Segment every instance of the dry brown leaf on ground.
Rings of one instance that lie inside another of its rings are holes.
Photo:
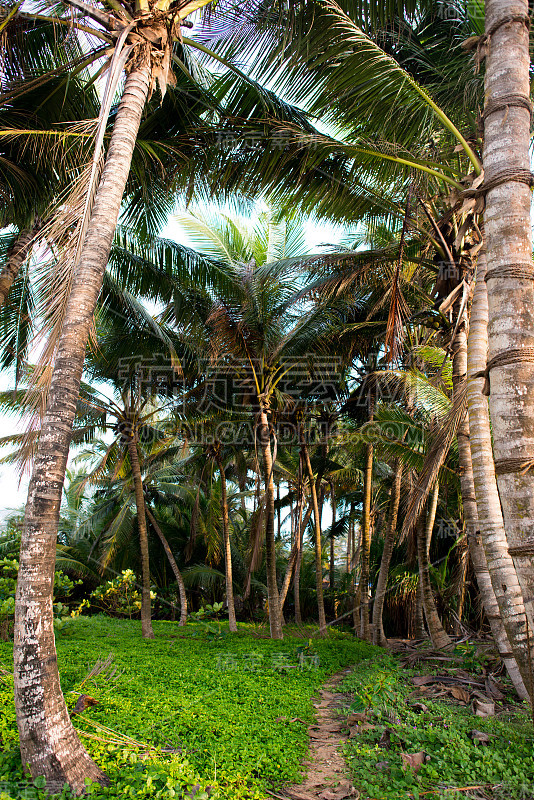
[[[423,750],[414,754],[402,753],[400,754],[404,770],[408,767],[412,769],[416,774],[421,767],[425,762],[428,758]]]
[[[454,686],[449,690],[454,698],[464,703],[468,703],[470,700],[470,693],[465,689],[459,686]]]
[[[484,718],[486,717],[490,717],[495,715],[495,703],[490,700],[484,701],[480,699],[475,698],[473,702],[473,710],[476,716]]]

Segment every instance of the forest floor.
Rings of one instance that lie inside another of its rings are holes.
[[[335,800],[352,797],[362,800],[410,800],[414,799],[527,800],[534,798],[534,728],[525,708],[514,703],[506,681],[491,677],[495,661],[466,644],[446,660],[428,660],[424,650],[392,655],[357,640],[351,634],[331,631],[327,641],[316,638],[314,629],[286,628],[283,642],[271,642],[265,626],[241,625],[238,635],[227,635],[225,625],[154,623],[155,641],[141,640],[139,621],[79,617],[68,623],[58,636],[57,647],[62,686],[69,709],[84,707],[72,719],[89,751],[111,779],[110,788],[88,787],[91,798],[182,798],[186,800],[267,800],[278,798]],[[30,786],[22,775],[12,695],[12,643],[0,643],[0,800],[45,798],[40,779]]]

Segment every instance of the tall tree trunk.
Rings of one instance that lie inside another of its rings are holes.
[[[373,610],[373,633],[374,643],[383,646],[388,645],[383,628],[383,610],[390,564],[394,546],[401,491],[403,466],[401,460],[396,458],[394,469],[394,476],[388,526],[384,540],[384,545],[375,595]]]
[[[143,484],[136,441],[131,437],[128,442],[128,449],[133,478],[136,503],[138,528],[140,545],[142,573],[142,594],[141,617],[142,634],[143,638],[153,639],[154,635],[152,627],[151,614],[150,573],[149,554]]]
[[[439,493],[439,483],[437,479],[432,492],[426,523],[424,511],[420,516],[417,529],[417,546],[419,565],[419,574],[424,612],[431,640],[434,647],[438,649],[442,649],[451,645],[451,640],[445,631],[439,617],[431,586],[429,567],[429,555],[431,539],[435,520]]]
[[[532,255],[530,145],[529,8],[526,0],[487,0],[485,7],[487,46],[485,82],[484,143],[483,155],[485,175],[484,184],[488,187],[484,220],[487,251],[487,285],[489,308],[489,328],[490,410],[494,445],[495,467],[509,551],[513,558],[529,618],[534,619],[534,424],[534,382],[532,378],[534,357],[534,291]]]
[[[494,468],[488,402],[482,393],[484,379],[476,376],[486,367],[488,336],[488,304],[485,278],[486,270],[485,252],[481,251],[478,258],[477,277],[471,311],[468,344],[468,378],[467,389],[470,435],[471,466],[478,519],[475,535],[470,542],[470,551],[484,605],[497,646],[518,693],[524,697],[524,691],[515,670],[514,659],[524,684],[532,697],[531,684],[532,664],[530,659],[526,626],[526,615],[522,592],[512,558],[509,553]]]
[[[415,622],[414,620],[415,636],[416,639],[426,639],[426,632],[424,624],[423,598],[422,583],[420,577],[417,584],[415,603]]]
[[[516,690],[523,699],[529,698],[516,662],[511,653],[510,646],[493,589],[480,536],[480,524],[474,483],[470,436],[469,418],[466,414],[464,421],[459,425],[457,434],[462,502],[466,527],[469,553],[475,574],[482,604],[489,622],[494,640]],[[453,364],[452,377],[454,394],[463,391],[467,379],[468,361],[467,330],[467,310],[459,323],[453,349]],[[479,333],[480,319],[480,283],[485,293],[484,277],[486,268],[485,255],[479,258],[476,294],[474,298],[471,317],[472,331],[476,337]],[[479,378],[478,383],[478,391],[487,416],[487,403],[480,391],[483,382]],[[492,464],[491,441],[487,440],[489,446],[487,454]],[[482,345],[485,354],[487,342],[485,331]],[[475,408],[480,398],[475,398]],[[476,438],[481,437],[480,429]],[[472,390],[477,387],[467,387]],[[499,518],[501,514],[499,506]],[[487,431],[489,435],[489,425]]]
[[[109,253],[149,85],[149,68],[143,67],[132,71],[127,78],[117,115],[102,177],[68,303],[53,370],[51,384],[29,488],[21,546],[16,602],[14,655],[15,671],[15,701],[22,763],[29,766],[32,777],[44,776],[51,791],[60,790],[66,782],[78,792],[84,791],[86,777],[102,784],[107,778],[88,756],[71,723],[61,690],[55,649],[52,606],[55,558],[59,513],[71,434],[76,408],[87,340]]]
[[[16,237],[14,242],[7,255],[6,263],[0,272],[0,308],[4,305],[12,285],[15,281],[23,264],[28,256],[33,238],[34,234],[34,230],[30,228],[21,230]]]
[[[373,458],[373,446],[370,442],[366,448],[366,463],[364,477],[364,489],[363,512],[361,538],[361,571],[360,576],[361,598],[360,603],[361,625],[360,632],[361,638],[367,641],[371,641],[371,632],[369,622],[369,580],[370,558],[371,534],[371,504],[372,482]]]
[[[184,581],[167,539],[156,520],[150,509],[145,502],[145,511],[150,523],[154,529],[162,544],[179,588],[180,604],[181,604],[179,625],[184,626],[187,621],[187,598]]]
[[[333,481],[330,481],[330,490],[332,509],[332,521],[330,545],[329,579],[330,589],[334,590],[335,574],[335,547],[334,530],[336,522],[336,503],[335,490]]]
[[[272,639],[282,639],[283,635],[279,593],[277,583],[276,562],[275,527],[275,493],[273,475],[273,462],[270,443],[270,433],[268,415],[268,409],[262,399],[259,424],[259,439],[263,457],[265,493],[266,531],[266,561],[270,630]]]
[[[226,592],[229,620],[229,628],[230,632],[237,632],[237,626],[233,590],[233,582],[232,559],[229,526],[229,520],[226,479],[223,462],[219,451],[216,457],[220,475],[221,485],[222,519],[225,563]]]
[[[327,631],[324,605],[323,586],[322,550],[321,535],[321,518],[317,496],[316,484],[314,480],[312,467],[306,442],[302,433],[301,438],[301,450],[303,458],[308,474],[310,486],[311,501],[313,506],[314,520],[315,544],[315,569],[318,613],[319,623],[319,631],[321,636],[325,636]]]

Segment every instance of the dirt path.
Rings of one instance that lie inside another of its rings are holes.
[[[280,793],[272,796],[294,800],[345,800],[345,798],[358,798],[358,793],[346,776],[346,766],[341,750],[348,737],[346,726],[337,710],[349,704],[344,694],[332,692],[351,670],[345,669],[332,677],[319,692],[320,699],[314,703],[316,710],[316,722],[309,728],[310,740],[310,751],[308,760],[304,763],[307,773],[305,780],[300,784],[284,788]]]

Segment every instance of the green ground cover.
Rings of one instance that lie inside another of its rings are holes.
[[[356,640],[349,634],[332,632],[326,642],[313,637],[310,651],[307,638],[288,627],[283,642],[270,641],[267,630],[241,624],[239,634],[212,639],[201,623],[191,623],[184,629],[172,622],[154,622],[155,641],[142,640],[138,621],[80,617],[69,622],[56,641],[63,689],[69,708],[73,708],[81,692],[98,700],[98,704],[74,719],[76,727],[90,736],[83,738],[90,752],[111,778],[110,788],[92,790],[94,799],[108,797],[192,798],[199,800],[226,798],[265,798],[263,789],[298,780],[308,744],[307,726],[313,718],[313,694],[329,676],[345,666],[369,657],[375,649]],[[23,795],[29,799],[44,796],[39,787],[25,788],[19,754],[12,694],[12,644],[0,642],[0,660],[6,672],[0,676],[0,732],[2,747],[0,758],[0,800]],[[96,660],[105,660],[111,652],[114,660],[108,670],[83,683]]]
[[[497,708],[497,716],[484,718],[474,716],[472,706],[429,699],[408,697],[415,688],[409,678],[415,674],[432,674],[433,670],[427,667],[416,671],[404,669],[389,655],[360,662],[338,690],[352,694],[352,711],[361,713],[367,708],[368,727],[348,742],[344,751],[353,784],[361,790],[361,799],[386,800],[454,800],[464,797],[497,800],[531,800],[534,796],[534,731],[532,717],[523,706],[511,712]],[[425,761],[416,774],[411,768],[403,769],[401,751],[408,754],[425,753]],[[489,742],[485,745],[469,736],[473,729],[489,736]],[[427,708],[423,711],[414,704],[419,701]],[[386,728],[390,734],[379,744]],[[443,674],[443,664],[438,671]]]

